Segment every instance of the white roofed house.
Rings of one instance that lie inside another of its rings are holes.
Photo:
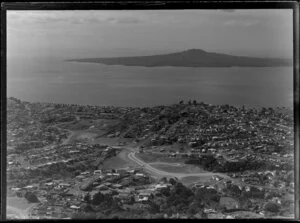
[[[159,190],[162,189],[167,188],[171,185],[170,184],[160,183],[155,185],[154,186],[155,190]]]
[[[71,205],[70,208],[71,209],[78,211],[80,208],[80,207],[75,205]]]
[[[94,174],[101,174],[102,172],[102,170],[96,170],[95,169]]]
[[[136,199],[137,202],[148,202],[150,198],[151,194],[149,193],[142,193],[138,194],[138,195]]]
[[[31,190],[35,190],[39,187],[37,185],[31,184],[33,185],[28,185],[22,188],[28,191],[30,190],[33,191]]]
[[[119,201],[124,204],[130,204],[134,202],[134,198],[132,194],[123,192],[113,196],[114,199]]]
[[[112,173],[112,176],[119,177],[120,175],[120,173]]]
[[[136,173],[136,170],[132,169],[131,170],[127,170],[127,173],[132,174]]]
[[[122,188],[124,186],[120,184],[113,184],[112,187],[118,189]]]
[[[69,183],[60,183],[58,186],[58,188],[63,189],[63,188],[67,188],[71,186]]]
[[[13,187],[12,189],[11,187],[11,191],[20,191],[22,189],[20,188]]]
[[[54,186],[54,182],[49,182],[45,183],[45,186],[50,187]]]
[[[136,173],[135,176],[141,177],[145,177],[146,175],[142,173]]]

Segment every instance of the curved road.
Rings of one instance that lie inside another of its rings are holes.
[[[176,177],[179,179],[184,177],[195,176],[204,177],[216,175],[221,176],[221,177],[231,179],[230,177],[224,174],[220,173],[205,172],[201,173],[180,173],[168,172],[156,169],[147,163],[141,160],[135,156],[136,152],[131,152],[128,154],[128,158],[132,161],[136,163],[148,171],[157,175],[169,177]]]
[[[176,177],[179,179],[186,177],[193,176],[204,177],[215,176],[213,175],[219,176],[225,178],[222,180],[215,183],[217,184],[221,182],[225,179],[229,179],[233,181],[234,182],[240,182],[242,185],[247,186],[259,187],[264,188],[270,190],[274,190],[278,191],[280,189],[278,188],[270,187],[266,186],[262,186],[244,183],[239,181],[240,180],[234,179],[223,173],[204,172],[202,173],[180,173],[168,172],[157,169],[146,163],[137,157],[135,156],[136,152],[131,152],[128,154],[128,158],[132,161],[136,163],[140,166],[142,167],[149,172],[153,173],[160,176],[172,177]]]

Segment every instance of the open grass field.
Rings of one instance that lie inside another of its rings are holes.
[[[62,128],[72,130],[85,130],[89,128],[89,127],[93,125],[94,121],[92,120],[79,120],[81,121],[76,121],[69,123],[61,125],[59,126]]]
[[[111,158],[104,161],[102,167],[104,169],[114,169],[125,168],[129,166],[130,164],[126,161],[117,155],[117,156]]]
[[[80,140],[85,140],[89,141],[94,139],[97,135],[96,133],[87,132],[83,132],[83,133],[78,134],[77,139]]]
[[[136,156],[140,159],[147,163],[159,162],[172,163],[182,163],[184,162],[182,158],[173,158],[158,154],[146,153],[137,153]]]
[[[162,164],[163,163],[151,163],[150,165],[155,168],[160,170],[168,172],[181,173],[196,173],[205,172],[200,168],[195,166],[184,164],[178,165],[174,165],[166,163]]]
[[[85,130],[80,130],[82,131],[72,131],[72,134],[67,141],[67,143],[81,142],[85,142],[91,144],[100,144],[115,145],[120,142],[122,141],[123,143],[124,139],[123,141],[118,138],[114,138],[100,137],[99,136],[97,133]]]
[[[99,119],[95,120],[91,119],[82,119],[78,121],[67,122],[69,123],[60,124],[59,127],[62,128],[72,130],[74,131],[79,130],[88,130],[95,131],[99,132],[100,131],[104,133],[114,128],[119,125],[120,121],[119,120],[111,119]]]
[[[211,176],[200,176],[202,177],[196,176],[187,176],[189,177],[185,177],[181,178],[181,182],[185,185],[187,186],[191,186],[196,183],[204,183],[210,180],[211,178]]]
[[[236,217],[237,218],[241,219],[250,218],[250,219],[253,218],[251,219],[263,218],[263,216],[259,214],[253,212],[247,211],[236,211],[238,212],[234,212],[230,213],[231,215]]]
[[[33,205],[29,203],[28,203],[25,198],[13,197],[7,197],[7,205],[9,206],[23,210],[24,210],[30,207],[31,206]]]
[[[165,171],[165,172],[182,173],[189,173],[189,172],[186,168],[185,166],[174,166],[163,164],[149,164],[153,167],[159,170]]]
[[[106,169],[119,169],[130,167],[128,168],[134,167],[138,166],[137,165],[133,163],[129,160],[127,156],[128,153],[129,152],[124,150],[117,154],[118,155],[109,159],[105,160],[101,166],[101,168]]]

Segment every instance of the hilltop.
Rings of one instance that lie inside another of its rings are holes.
[[[234,66],[245,67],[271,67],[292,66],[292,59],[276,58],[259,58],[253,57],[237,56],[226,54],[210,52],[205,51],[201,49],[190,49],[188,50],[174,53],[159,55],[144,56],[126,57],[95,58],[70,59],[65,61],[76,62],[101,63],[108,65],[140,66],[149,67],[169,66],[188,67],[230,67]]]

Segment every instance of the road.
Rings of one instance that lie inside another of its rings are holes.
[[[180,173],[168,172],[157,169],[147,163],[136,157],[136,150],[132,149],[130,149],[131,152],[127,154],[128,158],[128,159],[137,164],[143,168],[148,172],[157,176],[164,177],[176,177],[179,179],[186,177],[194,176],[197,177],[210,177],[216,175],[224,178],[222,181],[225,179],[229,179],[233,181],[234,182],[238,182],[242,185],[246,186],[259,187],[269,190],[274,190],[278,191],[280,189],[268,186],[262,186],[250,184],[248,184],[237,179],[234,179],[223,173],[204,172],[200,173]],[[215,184],[222,182],[220,181]]]
[[[207,177],[215,175],[217,175],[224,178],[231,179],[230,177],[224,174],[220,173],[205,172],[199,173],[180,173],[168,172],[157,169],[146,163],[135,156],[136,152],[132,151],[133,152],[128,153],[128,158],[132,161],[136,163],[147,171],[155,175],[158,175],[164,177],[176,177],[179,179],[183,178],[184,177],[196,176],[201,177]]]

